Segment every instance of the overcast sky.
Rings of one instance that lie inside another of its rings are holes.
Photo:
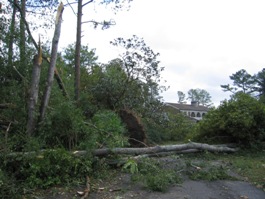
[[[99,28],[95,30],[92,25],[84,24],[82,42],[84,44],[88,44],[90,48],[96,48],[96,53],[99,57],[99,62],[106,63],[112,59],[117,58],[119,53],[116,48],[110,45],[109,42],[118,37],[129,38],[134,34],[144,39],[147,45],[151,47],[154,52],[160,53],[161,66],[165,66],[165,71],[162,73],[163,79],[167,81],[165,85],[170,86],[169,90],[161,94],[166,102],[177,102],[178,98],[177,91],[182,91],[187,94],[188,90],[197,88],[204,89],[210,93],[213,102],[217,107],[223,99],[229,99],[230,93],[224,93],[219,85],[231,83],[229,76],[234,73],[242,69],[253,75],[265,68],[265,0],[165,0],[161,1],[155,0],[133,0],[130,5],[131,7],[129,11],[125,10],[114,14],[109,7],[101,6],[100,8],[95,4],[88,5],[84,9],[83,20],[104,20],[112,19],[116,21],[116,25],[104,31]],[[62,47],[69,43],[74,42],[76,31],[75,29],[76,19],[69,7],[64,12],[60,46]]]

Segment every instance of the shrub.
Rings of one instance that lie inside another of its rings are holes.
[[[168,120],[166,123],[164,136],[166,140],[177,141],[181,141],[185,140],[186,137],[189,132],[192,131],[194,124],[194,123],[181,113],[168,113]]]
[[[112,111],[106,110],[102,110],[97,112],[87,124],[89,128],[88,132],[87,132],[83,142],[81,143],[81,147],[85,147],[87,141],[91,140],[91,139],[95,141],[101,147],[108,147],[112,148],[117,147],[122,147],[128,145],[127,139],[125,136],[125,128],[121,121],[120,117],[114,112]]]
[[[264,105],[257,100],[250,96],[242,93],[239,93],[234,96],[228,101],[224,101],[218,108],[210,111],[205,117],[198,125],[196,129],[196,134],[195,139],[199,140],[218,141],[224,142],[231,141],[240,144],[244,147],[256,147],[260,146],[265,139],[265,110]]]
[[[5,172],[0,169],[0,198],[19,198],[20,194],[18,194],[19,191],[19,187],[15,185],[14,181],[16,181],[10,175],[8,176]]]
[[[82,111],[76,107],[73,103],[69,101],[70,102],[64,102],[58,105],[51,111],[42,125],[40,129],[39,136],[43,141],[47,148],[54,147],[54,148],[58,147],[62,147],[70,149],[70,150],[76,147],[86,131],[88,131],[87,127],[84,122],[84,117]]]
[[[91,172],[91,162],[88,157],[76,157],[72,155],[68,152],[62,149],[47,151],[39,154],[40,155],[33,154],[22,156],[13,156],[5,158],[3,169],[5,173],[14,178],[16,182],[21,182],[24,187],[33,188],[47,188],[54,185],[61,185],[67,183],[71,183],[77,181],[79,181]]]
[[[145,186],[151,190],[156,191],[162,192],[166,191],[169,186],[173,184],[178,183],[181,181],[180,177],[177,175],[175,170],[171,169],[166,169],[162,167],[161,163],[160,163],[156,160],[150,158],[146,158],[137,164],[137,172],[133,172],[129,171],[133,174],[132,176],[132,180],[137,181],[143,182]]]

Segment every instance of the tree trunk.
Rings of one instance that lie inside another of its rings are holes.
[[[81,40],[81,35],[82,11],[82,0],[79,0],[78,3],[77,23],[76,41],[75,58],[75,100],[78,101],[80,96],[80,58]]]
[[[12,66],[13,58],[13,47],[14,39],[15,23],[16,11],[16,7],[17,6],[13,5],[13,9],[11,22],[10,27],[9,35],[8,46],[8,66],[10,67]],[[16,0],[15,0],[15,4],[16,4]]]
[[[21,69],[25,69],[26,67],[26,40],[25,29],[25,25],[23,19],[24,18],[26,18],[25,3],[26,0],[21,0],[21,10],[20,27],[20,38],[19,43],[20,55],[20,67]]]
[[[111,148],[97,149],[95,150],[91,153],[95,156],[104,156],[112,154],[135,155],[150,154],[155,154],[165,152],[188,151],[186,150],[190,150],[202,151],[217,152],[235,152],[239,149],[235,148],[231,148],[226,146],[221,146],[198,143],[190,142],[186,144],[173,145],[169,145],[141,148],[117,148],[109,149]],[[76,155],[83,155],[87,153],[87,151],[77,151],[73,153]]]
[[[39,41],[39,46],[38,55],[36,55],[34,56],[33,65],[32,76],[30,90],[28,102],[28,115],[27,128],[27,132],[28,136],[31,136],[35,129],[36,121],[36,106],[38,99],[39,85],[41,69],[42,57],[42,52],[40,40]]]
[[[13,1],[14,5],[19,12],[20,12],[21,16],[22,19],[24,23],[28,34],[30,39],[32,40],[34,47],[35,45],[36,50],[38,50],[38,45],[36,41],[34,39],[29,28],[29,26],[25,18],[25,16],[24,16],[20,7],[17,3],[17,1]],[[68,97],[68,95],[65,88],[61,78],[59,75],[60,74],[56,72],[56,68],[55,66],[55,70],[54,74],[59,86],[59,87],[62,91],[63,95],[66,95],[64,96]],[[43,59],[47,61],[50,65],[50,62],[48,58],[44,56],[43,55]]]
[[[40,115],[39,122],[42,122],[44,118],[45,114],[48,104],[50,97],[52,85],[54,78],[54,74],[57,57],[57,53],[59,40],[60,36],[62,19],[62,15],[64,7],[62,3],[61,3],[58,8],[57,13],[55,25],[55,30],[53,39],[52,43],[52,47],[51,58],[50,64],[48,72],[48,77],[46,83],[46,87],[44,93],[40,110]]]
[[[232,153],[237,151],[240,149],[236,148],[228,147],[230,145],[211,145],[202,143],[198,143],[190,142],[186,144],[170,145],[158,146],[142,148],[112,148],[96,149],[92,151],[92,155],[95,156],[101,156],[114,155],[112,154],[119,155],[131,155],[143,157],[147,157],[158,156],[161,154],[163,156],[168,155],[172,155],[171,151],[172,152],[183,153],[190,153],[203,151],[216,152],[221,152]],[[8,154],[8,156],[13,157],[24,155],[25,156],[31,156],[38,155],[43,152],[48,151],[46,150],[42,150],[37,152],[36,151],[32,152],[16,152]],[[88,151],[73,151],[75,152],[70,152],[75,156],[82,156],[87,155]]]

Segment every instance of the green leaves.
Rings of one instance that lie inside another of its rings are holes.
[[[26,156],[26,155],[21,158],[11,157],[6,158],[5,163],[4,172],[11,177],[12,176],[15,181],[20,181],[24,188],[47,188],[51,186],[58,185],[80,181],[84,176],[88,175],[91,171],[91,161],[86,157],[77,157],[62,149],[55,150],[48,150],[40,154],[41,155],[34,154]],[[0,177],[1,175],[1,168],[0,170]]]
[[[140,80],[146,82],[151,79],[155,81],[160,79],[160,72],[164,69],[163,67],[159,67],[159,60],[158,62],[157,58],[159,55],[159,53],[154,53],[152,49],[146,45],[146,44],[142,38],[139,38],[135,35],[134,35],[130,38],[126,40],[122,38],[118,38],[111,42],[112,45],[117,46],[124,47],[125,51],[121,57],[122,60],[124,64],[123,66],[125,70],[125,71],[130,78]]]
[[[265,109],[264,105],[257,100],[253,98],[247,94],[239,93],[234,95],[232,99],[228,101],[224,101],[218,108],[210,111],[208,113],[203,120],[199,123],[197,127],[197,131],[199,134],[199,138],[203,139],[207,138],[213,141],[221,140],[221,142],[235,142],[240,144],[244,147],[250,147],[257,146],[262,143],[265,139]]]
[[[124,165],[122,168],[124,170],[129,170],[131,174],[135,174],[138,173],[138,165],[137,161],[133,159],[129,159]]]
[[[197,88],[198,89],[190,89],[188,92],[188,98],[186,99],[190,99],[192,101],[196,101],[200,104],[204,106],[210,106],[211,104],[211,97],[210,95],[206,90]]]
[[[230,76],[230,78],[233,82],[233,83],[232,87],[230,84],[225,85],[221,85],[221,87],[225,92],[228,91],[232,92],[234,94],[241,92],[259,97],[260,98],[264,97],[265,89],[265,69],[261,69],[263,70],[257,73],[258,74],[250,75],[246,70],[242,69],[239,71],[238,71]]]
[[[93,125],[91,130],[93,130],[94,136],[96,137],[96,141],[102,148],[103,146],[112,148],[113,147],[122,147],[126,145],[127,145],[127,140],[125,136],[125,128],[122,123],[121,120],[117,114],[112,111],[102,110],[104,111],[100,111],[95,114],[91,121]]]

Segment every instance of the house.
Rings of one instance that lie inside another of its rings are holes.
[[[187,116],[191,119],[195,121],[198,121],[202,119],[205,114],[209,111],[209,108],[204,106],[199,105],[199,103],[195,101],[192,101],[191,104],[175,103],[165,103],[165,105],[169,108],[177,111],[182,113]]]

